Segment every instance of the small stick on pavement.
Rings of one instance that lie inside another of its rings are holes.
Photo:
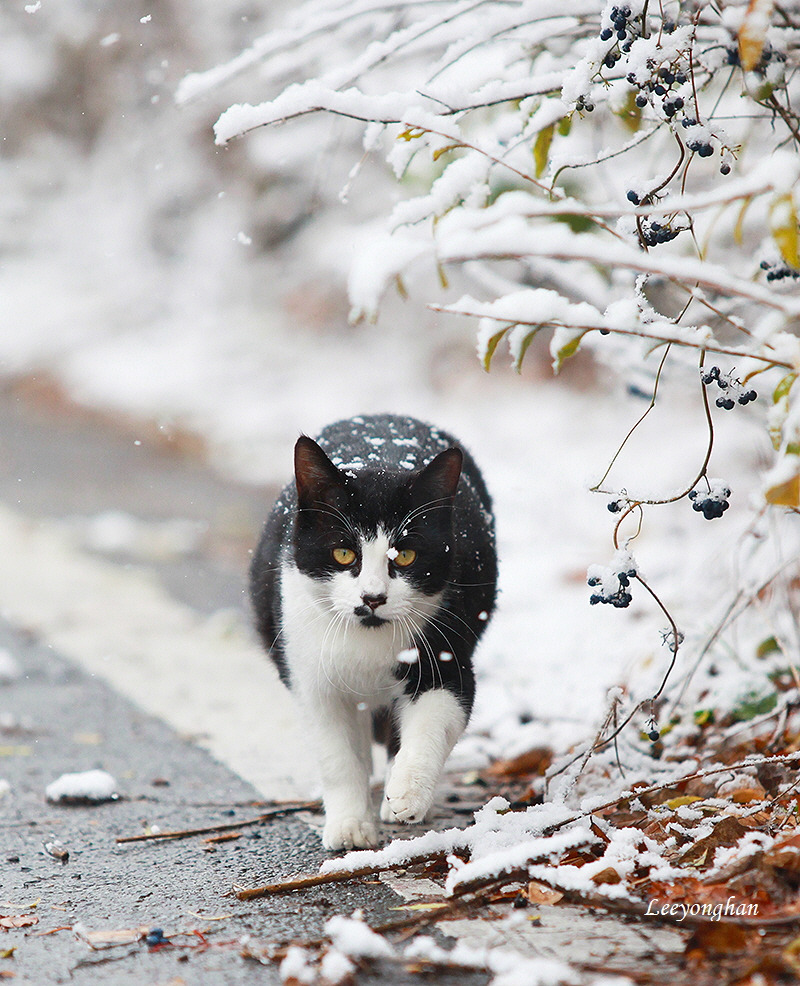
[[[256,898],[281,894],[317,886],[339,882],[344,882],[359,877],[379,873],[384,867],[373,866],[327,874],[316,874],[298,877],[277,883],[253,888],[237,888],[234,895],[240,900],[248,900]]]
[[[115,838],[117,843],[127,843],[147,841],[171,840],[212,833],[229,831],[257,824],[282,815],[308,810],[319,810],[321,806],[321,801],[310,801],[283,804],[250,819],[190,829],[169,830],[129,836],[122,836]]]
[[[247,900],[261,897],[277,895],[311,887],[341,882],[364,876],[373,875],[399,868],[400,864],[396,862],[385,862],[363,867],[296,877],[278,883],[252,888],[237,888],[236,897],[240,900]],[[403,864],[404,868],[440,859],[444,852],[435,852],[416,857]]]

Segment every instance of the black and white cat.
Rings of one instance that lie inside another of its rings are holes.
[[[497,570],[491,501],[481,475],[471,456],[449,435],[411,418],[382,415],[340,421],[324,429],[316,441],[302,436],[295,445],[295,481],[284,488],[269,517],[251,565],[250,589],[258,630],[284,681],[298,698],[321,768],[325,814],[323,844],[330,849],[371,846],[378,840],[369,787],[372,733],[387,743],[390,763],[380,815],[385,822],[421,822],[433,803],[435,786],[450,751],[467,724],[475,694],[471,655],[495,604]]]

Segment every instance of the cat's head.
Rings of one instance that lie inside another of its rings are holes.
[[[318,603],[334,614],[366,626],[379,627],[395,622],[412,633],[432,614],[449,575],[454,552],[452,518],[452,506],[459,482],[463,456],[456,446],[440,452],[419,472],[405,473],[382,469],[339,470],[315,440],[302,436],[295,445],[295,479],[298,502],[293,541],[294,560],[299,570],[313,580]]]

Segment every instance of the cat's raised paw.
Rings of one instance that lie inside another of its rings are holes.
[[[434,799],[434,790],[425,786],[404,787],[396,783],[392,779],[387,786],[380,813],[381,818],[384,822],[413,824],[423,821],[431,807]]]
[[[375,847],[378,843],[377,828],[371,820],[354,817],[327,819],[323,831],[322,841],[325,848],[332,850]]]

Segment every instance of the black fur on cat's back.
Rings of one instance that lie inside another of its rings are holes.
[[[340,421],[326,427],[315,440],[341,475],[342,497],[337,507],[359,531],[368,536],[379,528],[397,528],[412,510],[420,529],[409,532],[430,546],[429,562],[406,576],[418,580],[417,587],[429,595],[441,592],[441,605],[424,630],[426,653],[453,655],[446,660],[398,664],[396,674],[404,680],[405,693],[414,696],[427,689],[444,687],[455,694],[468,716],[474,700],[473,650],[495,606],[497,571],[492,503],[482,476],[472,457],[452,435],[409,417],[376,414]],[[269,516],[250,567],[250,592],[258,632],[286,685],[292,684],[282,645],[281,569],[291,563],[313,578],[328,578],[329,549],[320,550],[320,518],[305,517],[313,511],[299,509],[297,488],[294,480],[283,489]],[[426,511],[413,508],[414,480],[435,456],[455,446],[462,454],[461,472],[452,506],[438,502]]]

